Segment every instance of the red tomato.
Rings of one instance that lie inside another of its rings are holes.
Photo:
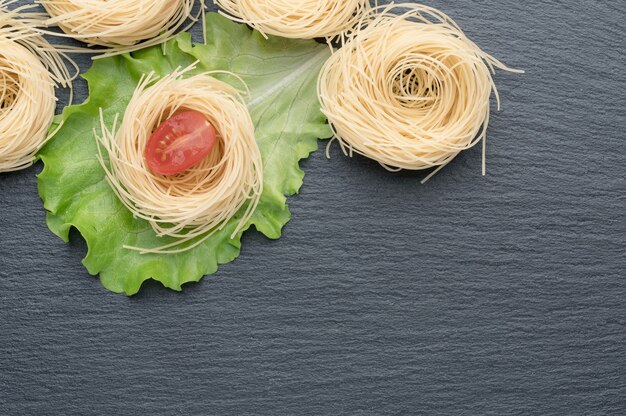
[[[184,172],[200,162],[210,153],[216,141],[216,131],[203,114],[196,111],[184,111],[176,114],[159,125],[150,138],[145,148],[145,158],[150,169],[153,173],[161,175],[174,175]]]

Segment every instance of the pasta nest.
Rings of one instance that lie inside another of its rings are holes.
[[[145,253],[173,253],[186,251],[202,243],[218,230],[223,229],[235,216],[237,224],[233,236],[245,228],[259,201],[263,188],[263,172],[261,156],[255,138],[255,129],[249,113],[238,91],[233,87],[213,77],[214,73],[206,73],[183,78],[187,70],[178,70],[156,82],[154,74],[144,77],[135,91],[118,130],[115,121],[112,129],[107,129],[102,115],[102,134],[97,137],[101,151],[99,157],[110,184],[122,203],[137,217],[148,221],[158,236],[164,237],[165,243],[160,247],[126,247]],[[144,156],[145,147],[154,130],[163,122],[178,112],[187,110],[198,111],[204,115],[217,131],[217,142],[211,153],[197,165],[180,174],[169,176],[155,174],[150,171]]]
[[[247,24],[265,35],[270,34],[284,37],[309,39],[321,37],[334,37],[350,30],[364,13],[371,9],[369,0],[215,0],[216,4],[223,9],[223,14],[235,21]]]
[[[328,118],[345,155],[357,153],[377,161],[389,170],[418,170],[437,168],[434,172],[446,165],[462,151],[485,141],[490,112],[490,97],[493,92],[499,104],[499,96],[492,77],[495,68],[513,71],[482,50],[468,38],[453,20],[438,10],[425,6],[413,4],[399,4],[376,9],[361,19],[355,31],[346,38],[342,48],[336,51],[325,65],[319,78],[318,89],[323,112]]]

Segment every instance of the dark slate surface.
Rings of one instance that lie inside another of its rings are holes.
[[[242,256],[215,275],[176,294],[150,282],[134,299],[107,292],[79,263],[87,248],[77,234],[68,246],[48,232],[34,177],[41,166],[0,178],[0,415],[413,414],[449,414],[626,415],[626,184],[625,127],[626,83],[624,51],[626,3],[617,1],[548,1],[486,0],[467,2],[431,2],[457,19],[477,43],[509,64],[529,71],[523,76],[500,73],[496,78],[502,94],[504,111],[494,116],[490,129],[488,177],[480,177],[480,149],[467,152],[425,186],[419,185],[420,174],[392,174],[363,159],[345,160],[336,150],[330,162],[319,152],[303,164],[307,175],[301,195],[290,199],[293,218],[281,240],[273,242],[254,234],[246,236]],[[85,98],[84,85],[78,84],[78,99]]]

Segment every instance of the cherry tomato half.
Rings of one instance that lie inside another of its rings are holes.
[[[216,143],[216,131],[203,114],[196,111],[184,111],[176,114],[159,125],[148,141],[145,150],[145,158],[150,169],[153,173],[161,175],[173,175],[181,173],[196,165],[210,153]]]

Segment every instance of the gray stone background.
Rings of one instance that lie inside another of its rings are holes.
[[[289,199],[293,217],[280,240],[272,242],[253,232],[246,235],[240,259],[178,294],[151,282],[134,298],[109,293],[80,265],[87,248],[76,232],[68,246],[48,231],[35,179],[41,165],[18,173],[0,175],[0,415],[417,414],[451,414],[626,415],[626,184],[625,127],[626,83],[624,49],[626,6],[624,1],[485,0],[449,2],[427,1],[453,16],[479,45],[513,67],[526,69],[526,76],[498,73],[495,79],[503,97],[503,111],[493,116],[489,131],[488,176],[480,177],[480,148],[468,151],[423,187],[418,173],[390,173],[363,158],[346,159],[335,149],[330,161],[320,151],[302,164],[307,174],[301,194]],[[77,100],[86,97],[84,82],[77,83]],[[78,58],[84,71],[89,66],[88,58]]]

